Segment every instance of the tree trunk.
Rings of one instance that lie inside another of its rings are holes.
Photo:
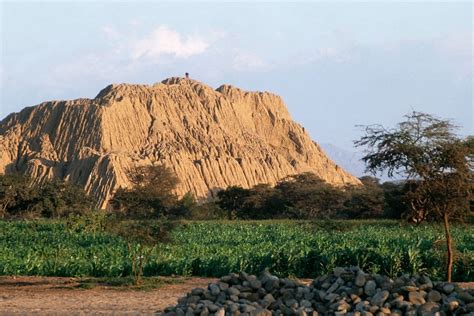
[[[447,253],[446,272],[446,276],[447,282],[451,282],[452,271],[453,261],[453,256],[452,241],[449,227],[448,214],[447,212],[444,212],[444,224],[446,241],[447,249]]]
[[[7,206],[6,202],[5,204],[2,205],[2,210],[0,211],[0,215],[2,219],[5,217]]]

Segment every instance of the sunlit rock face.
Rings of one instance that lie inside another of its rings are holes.
[[[47,178],[61,178],[79,185],[98,200],[98,207],[106,207],[111,196],[117,188],[130,186],[126,172],[135,166],[151,164],[163,164],[173,169],[180,180],[176,193],[180,195],[190,191],[200,198],[211,197],[218,189],[233,185],[249,187],[262,183],[274,184],[279,180],[289,175],[305,172],[312,172],[333,185],[360,184],[358,180],[331,161],[300,125],[294,122],[280,96],[265,92],[248,92],[225,84],[216,90],[198,81],[179,78],[170,78],[153,85],[137,85],[127,84],[111,85],[102,90],[94,99],[83,99],[45,102],[10,115],[0,122],[0,173],[20,172],[31,176],[39,182]]]

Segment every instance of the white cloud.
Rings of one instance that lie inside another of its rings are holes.
[[[95,78],[96,80],[113,82],[132,78],[152,64],[162,63],[168,65],[172,63],[171,59],[186,58],[206,52],[211,45],[227,35],[222,31],[209,31],[206,35],[206,41],[197,35],[185,36],[165,26],[160,26],[146,36],[136,36],[136,32],[122,31],[112,26],[106,25],[101,27],[99,31],[105,36],[106,49],[90,51],[68,61],[54,65],[48,72],[48,82],[60,85],[66,82],[77,81],[86,78]]]
[[[310,52],[301,52],[292,56],[284,63],[292,66],[300,66],[308,64],[327,62],[336,63],[347,63],[352,61],[356,59],[358,53],[355,47],[340,48],[330,47],[323,47],[314,50]]]
[[[237,52],[233,58],[233,69],[240,71],[253,71],[266,70],[270,68],[270,65],[259,56],[257,54],[249,52]]]
[[[142,22],[138,19],[131,19],[128,23],[129,25],[133,27],[137,27],[142,25]]]
[[[143,58],[148,58],[158,60],[165,55],[181,58],[186,58],[203,53],[208,48],[210,44],[197,35],[193,35],[184,37],[179,33],[164,26],[160,26],[147,36],[133,43],[131,57],[135,60]]]
[[[121,37],[119,33],[116,29],[111,26],[107,25],[101,27],[101,31],[108,39],[115,40]]]
[[[414,52],[423,50],[423,54],[428,54],[433,58],[439,58],[438,63],[446,69],[449,68],[456,73],[456,79],[472,78],[474,71],[474,64],[473,53],[474,45],[472,32],[468,32],[447,34],[435,37],[426,38],[414,37],[409,37],[394,41],[383,46],[383,49],[394,55],[396,54],[400,55],[402,51],[410,51]]]

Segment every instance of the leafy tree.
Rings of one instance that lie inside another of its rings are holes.
[[[279,182],[275,187],[280,193],[286,208],[287,217],[302,219],[309,218],[327,218],[331,217],[344,208],[343,204],[346,198],[346,192],[329,184],[312,173],[303,173],[287,177]]]
[[[27,210],[33,214],[37,214],[42,217],[55,218],[65,217],[74,214],[78,215],[90,212],[93,207],[93,201],[82,188],[60,180],[52,180],[43,182],[38,189],[38,193]]]
[[[197,220],[211,220],[224,219],[228,218],[228,211],[224,210],[218,205],[216,201],[207,201],[191,209],[191,212],[189,213],[187,218]]]
[[[238,211],[237,216],[243,219],[268,219],[281,217],[285,210],[284,204],[279,191],[267,184],[259,184],[248,190],[247,196],[243,199],[242,204]]]
[[[22,175],[16,174],[10,174],[6,175],[0,175],[0,217],[3,218],[7,216],[16,215],[23,209],[27,207],[31,198],[32,192],[32,181],[28,178]]]
[[[229,220],[234,219],[239,211],[242,207],[246,198],[249,196],[249,190],[243,188],[239,186],[230,186],[224,190],[218,191],[217,194],[217,205],[221,208],[227,211],[227,216]]]
[[[449,218],[462,216],[469,211],[469,201],[472,195],[472,163],[474,155],[472,148],[472,138],[462,139],[454,133],[455,126],[448,120],[442,120],[425,113],[412,112],[396,128],[387,129],[379,125],[365,127],[365,135],[355,142],[356,146],[366,147],[367,151],[363,159],[367,166],[367,170],[373,173],[387,171],[391,178],[395,173],[405,177],[410,182],[408,197],[412,218],[416,221],[422,221],[432,217],[443,221],[445,232],[447,251],[446,278],[451,281],[453,261],[453,247],[449,224]]]
[[[374,177],[365,176],[360,178],[363,186],[352,186],[347,189],[349,197],[344,204],[346,208],[346,212],[348,213],[350,218],[374,218],[383,216],[384,202],[384,193],[378,179]]]
[[[408,188],[405,181],[396,181],[398,182],[387,181],[382,184],[381,187],[383,189],[384,199],[384,210],[383,215],[385,218],[400,219],[404,216],[409,216],[410,214],[409,209],[406,202],[406,195]]]
[[[34,183],[33,180],[26,176],[16,174],[0,175],[0,217],[39,217],[56,218],[69,216],[71,214],[82,214],[90,211],[93,206],[93,201],[82,188],[60,180],[45,180],[41,183]]]
[[[191,217],[195,209],[198,207],[196,199],[193,193],[189,192],[187,192],[178,200],[176,204],[170,211],[170,216],[174,218],[187,218]]]
[[[87,213],[81,214],[77,214],[67,217],[64,221],[68,230],[71,232],[87,232],[91,234],[95,238],[97,234],[103,232],[108,227],[111,214],[107,211],[102,209],[97,209]]]
[[[139,285],[146,265],[150,260],[152,254],[159,243],[170,242],[170,232],[173,228],[175,224],[171,222],[163,221],[137,220],[129,220],[116,214],[110,214],[105,226],[105,230],[123,238],[127,244],[128,256],[131,265],[132,273],[135,285]]]
[[[169,210],[177,203],[177,197],[174,191],[179,181],[172,170],[162,165],[153,165],[149,166],[141,166],[131,170],[128,173],[129,180],[133,184],[131,188],[119,188],[110,202],[113,208],[122,212],[127,217],[136,219],[157,218],[166,215]]]

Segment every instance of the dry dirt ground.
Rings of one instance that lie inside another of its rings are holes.
[[[96,286],[91,289],[81,289],[79,280],[74,278],[26,277],[0,277],[0,315],[152,315],[168,306],[176,304],[178,298],[196,287],[206,287],[208,283],[213,282],[215,279],[199,278],[190,278],[174,279],[172,284],[166,284],[157,289],[147,290],[131,290],[102,286]]]
[[[215,281],[215,279],[203,278],[181,278],[169,280],[171,284],[165,284],[158,289],[146,290],[134,290],[98,285],[91,289],[81,289],[79,279],[73,278],[29,277],[0,277],[0,315],[152,315],[168,306],[176,304],[177,299],[196,287],[206,287],[208,283]],[[461,283],[462,287],[474,288],[474,283]]]

